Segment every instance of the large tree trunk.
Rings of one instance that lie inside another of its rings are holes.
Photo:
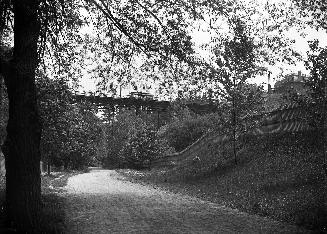
[[[9,103],[9,118],[7,128],[7,137],[3,147],[5,156],[6,176],[6,204],[7,218],[11,225],[21,230],[32,232],[37,232],[39,218],[41,189],[40,186],[40,152],[39,148],[40,144],[41,128],[39,121],[36,98],[35,77],[35,73],[38,63],[37,46],[39,31],[39,25],[37,11],[38,5],[38,1],[34,0],[17,0],[13,2],[14,8],[14,49],[13,58],[9,63],[9,68],[4,75],[8,93]]]
[[[322,115],[322,142],[323,146],[322,148],[323,152],[324,168],[326,179],[327,177],[327,145],[326,147],[327,141],[327,132],[326,134],[327,128],[327,106],[327,80],[326,82],[327,77],[325,77],[323,76],[323,96]]]

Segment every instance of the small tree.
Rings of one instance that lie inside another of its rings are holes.
[[[223,100],[221,106],[225,110],[221,111],[221,115],[226,115],[226,109],[228,114],[229,118],[225,125],[232,134],[233,148],[235,163],[237,163],[237,159],[236,144],[238,136],[247,128],[244,127],[249,125],[250,116],[254,116],[257,112],[262,102],[262,88],[254,85],[250,85],[247,83],[249,79],[253,77],[257,70],[255,63],[255,45],[252,38],[249,37],[244,23],[239,19],[237,18],[232,20],[234,27],[234,35],[231,40],[227,40],[223,43],[223,47],[215,49],[215,54],[217,59],[216,63],[220,67],[218,76],[221,84],[222,84],[221,95]]]

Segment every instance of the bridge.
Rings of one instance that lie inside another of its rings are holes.
[[[139,110],[144,110],[152,112],[158,112],[160,113],[164,112],[168,112],[171,106],[171,102],[167,101],[160,101],[155,99],[152,95],[148,93],[138,92],[131,92],[128,97],[110,97],[103,95],[95,95],[77,94],[73,95],[74,101],[75,102],[87,101],[96,105],[101,109],[107,109],[113,111],[115,107],[122,108],[132,108],[136,109],[137,114]],[[204,103],[193,102],[189,102],[184,104],[192,111],[197,114],[203,114],[212,113],[217,111],[217,106],[214,102]]]
[[[135,108],[136,110],[141,109],[152,111],[161,111],[159,112],[167,111],[170,106],[170,102],[166,101],[159,101],[154,99],[150,96],[145,93],[139,93],[139,95],[134,95],[136,94],[131,93],[129,97],[125,98],[119,98],[104,96],[89,95],[81,94],[75,94],[73,97],[75,102],[79,102],[84,101],[90,102],[96,105],[101,109],[111,109],[116,106],[126,108]]]

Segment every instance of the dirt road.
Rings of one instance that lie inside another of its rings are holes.
[[[70,178],[66,187],[67,193],[66,215],[68,228],[67,233],[300,233],[297,228],[266,219],[239,212],[219,206],[215,204],[191,197],[167,192],[162,190],[126,181],[114,171],[106,170],[94,170],[89,173],[81,174]]]

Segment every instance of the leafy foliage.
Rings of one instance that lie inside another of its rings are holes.
[[[311,53],[308,54],[308,59],[306,63],[306,67],[310,70],[310,75],[306,81],[305,80],[306,85],[309,89],[309,101],[313,104],[311,112],[315,116],[312,116],[315,121],[314,125],[322,127],[326,124],[327,112],[326,114],[327,90],[327,48],[320,48],[318,45],[318,41],[315,41],[310,44]]]
[[[245,24],[239,19],[237,18],[233,20],[234,22],[234,34],[232,39],[227,39],[223,44],[223,48],[216,48],[215,53],[218,65],[221,69],[222,80],[225,84],[225,88],[227,89],[227,92],[231,90],[235,84],[233,83],[234,79],[240,84],[244,83],[246,79],[253,75],[255,67],[255,53],[254,55],[255,45],[253,40],[254,39],[250,37]]]
[[[302,108],[306,110],[307,115],[302,118],[307,121],[309,125],[315,128],[319,129],[325,127],[327,115],[326,111],[327,99],[327,59],[327,48],[320,48],[318,40],[310,41],[310,50],[312,50],[308,52],[308,58],[305,63],[306,67],[310,72],[310,76],[306,77],[304,81],[306,92],[302,94],[295,93],[291,93],[290,98],[292,101],[296,101]]]
[[[72,105],[72,94],[65,80],[52,80],[40,74],[38,79],[39,97],[39,103],[41,114],[43,128],[41,144],[42,157],[46,161],[57,166],[63,166],[77,169],[86,166],[95,161],[96,149],[101,137],[101,124],[99,119],[96,115],[96,109],[85,102],[77,105]]]
[[[121,110],[111,121],[106,127],[107,147],[108,151],[106,156],[102,159],[105,167],[123,167],[142,168],[144,161],[148,161],[148,163],[153,159],[166,153],[167,154],[172,151],[168,146],[166,141],[157,136],[155,124],[148,120],[146,116],[139,114],[137,115],[135,111],[131,110]]]
[[[326,25],[327,19],[327,5],[326,1],[305,0],[292,0],[302,9],[301,13],[305,16],[309,16],[310,18],[309,23],[318,28],[320,28],[327,29],[327,23]]]
[[[146,127],[137,131],[131,136],[123,147],[120,152],[120,156],[123,160],[124,164],[129,168],[134,168],[138,169],[150,166],[152,160],[160,157],[169,152],[168,151],[168,147],[163,140],[159,140],[155,131],[150,128]]]
[[[254,118],[263,108],[263,89],[259,86],[249,84],[248,80],[254,76],[258,71],[256,64],[256,60],[254,52],[255,46],[253,39],[249,35],[246,25],[239,19],[235,17],[234,22],[234,35],[233,39],[225,41],[223,48],[217,48],[215,53],[216,55],[217,63],[220,67],[215,79],[219,79],[223,87],[220,92],[223,99],[221,106],[222,110],[221,113],[225,120],[225,129],[227,129],[232,136],[234,147],[234,152],[235,162],[237,162],[236,157],[236,141],[239,135],[240,135],[256,123]]]
[[[222,125],[226,132],[232,132],[235,126],[237,137],[247,132],[257,126],[261,118],[260,114],[262,114],[264,110],[264,98],[263,96],[264,92],[262,86],[258,86],[254,84],[244,83],[242,86],[238,87],[236,92],[232,95],[234,95],[235,106],[233,106],[233,98],[229,96],[226,101],[221,102],[218,108],[218,113]]]
[[[325,173],[327,174],[327,147],[326,149],[327,135],[326,131],[327,125],[327,48],[323,48],[319,47],[318,39],[310,43],[310,47],[311,51],[308,54],[308,59],[306,62],[306,66],[309,71],[310,69],[310,75],[305,81],[305,85],[307,88],[307,94],[294,94],[291,98],[299,103],[302,108],[306,111],[306,115],[302,117],[310,125],[321,133],[316,136],[321,139],[322,150],[323,154],[324,162]]]
[[[120,157],[120,152],[124,146],[128,141],[129,137],[134,134],[138,130],[144,128],[144,124],[141,118],[138,117],[134,111],[125,110],[118,113],[116,117],[111,117],[111,122],[106,125],[106,143],[108,151],[106,156],[102,159],[104,166],[109,167],[117,167],[122,164],[122,160]]]
[[[102,133],[102,125],[99,118],[96,115],[96,108],[88,103],[80,103],[69,112],[71,120],[70,118],[71,127],[66,131],[68,140],[64,146],[66,151],[64,162],[68,167],[80,169],[82,167],[93,165],[98,162],[97,155],[97,148],[101,141]]]
[[[214,115],[209,115],[197,117],[185,114],[187,115],[183,118],[177,118],[167,125],[162,127],[159,132],[159,136],[167,141],[170,147],[174,148],[178,152],[183,150],[193,143],[198,139],[210,129],[215,127],[215,123],[217,120]],[[187,109],[184,111],[188,112]]]

